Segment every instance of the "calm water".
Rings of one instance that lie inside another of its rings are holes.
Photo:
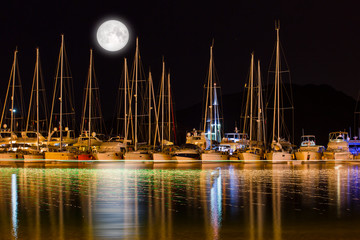
[[[94,165],[83,168],[71,166],[59,168],[55,166],[4,166],[0,168],[0,239],[196,239],[360,239],[360,201],[359,166],[355,164],[273,164],[241,164],[233,165],[225,164],[219,167],[197,165],[179,168],[175,166],[144,167],[121,164],[117,165]]]

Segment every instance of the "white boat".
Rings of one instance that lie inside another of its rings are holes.
[[[75,129],[75,109],[72,101],[73,97],[71,94],[73,93],[72,88],[72,79],[65,51],[64,35],[61,35],[61,45],[55,80],[51,111],[49,125],[47,144],[48,148],[45,154],[45,159],[60,159],[62,160],[75,159],[74,153],[68,151],[67,148],[76,142],[74,131],[69,129]],[[59,113],[55,112],[57,105],[59,108]],[[66,126],[64,131],[64,125]]]
[[[315,135],[303,135],[301,138],[301,144],[299,149],[295,152],[295,156],[297,160],[320,160],[322,159],[322,155],[325,150],[324,146],[320,145],[316,145],[315,139]]]
[[[77,142],[73,144],[73,147],[75,147],[81,150],[82,151],[84,151],[84,149],[89,149],[89,141],[91,147],[98,147],[102,145],[103,143],[103,141],[102,141],[96,137],[96,133],[95,135],[93,131],[93,135],[89,137],[87,133],[88,132],[84,133],[78,138]]]
[[[26,146],[35,147],[43,145],[46,141],[45,136],[44,138],[40,132],[30,131],[23,131],[25,132],[21,132],[21,138],[18,138],[16,142],[17,144]]]
[[[112,152],[109,151],[105,152],[99,152],[93,153],[94,156],[96,160],[119,160],[123,159],[123,153],[121,152]]]
[[[262,92],[261,76],[260,65],[260,61],[258,61],[257,74],[255,74],[254,53],[251,53],[251,59],[249,79],[248,84],[244,86],[247,91],[247,99],[243,115],[244,122],[243,123],[243,134],[247,133],[248,139],[247,143],[244,148],[240,148],[233,154],[232,159],[237,157],[239,161],[240,160],[264,160],[264,152],[266,144],[265,141],[265,129],[264,112]],[[257,83],[254,82],[257,78]]]
[[[208,149],[210,146],[210,141],[206,136],[204,132],[194,129],[190,132],[187,132],[186,139],[186,144],[192,144],[196,145],[202,150]]]
[[[206,163],[208,161],[222,161],[229,160],[229,155],[225,152],[218,151],[212,150],[207,150],[202,153],[201,154],[201,159],[203,163]]]
[[[2,112],[0,123],[0,128],[4,126],[4,130],[0,129],[1,134],[1,138],[0,142],[2,146],[3,153],[0,154],[1,156],[0,158],[13,159],[18,159],[20,156],[22,159],[22,153],[17,153],[18,147],[16,143],[18,138],[19,138],[18,133],[22,130],[23,110],[22,87],[18,72],[19,66],[18,67],[17,54],[17,48],[14,52],[14,58],[7,89],[3,107]],[[7,127],[6,121],[10,121],[10,129],[6,129]]]
[[[249,140],[248,135],[247,133],[239,133],[237,128],[235,128],[235,132],[231,133],[225,133],[225,135],[220,143],[218,147],[219,151],[226,152],[228,152],[229,155],[233,155],[233,153],[239,150],[245,150],[246,146],[250,145],[249,144]]]
[[[101,139],[102,133],[106,132],[101,109],[100,95],[99,88],[96,77],[94,63],[93,51],[94,50],[90,49],[89,60],[89,66],[87,78],[84,89],[84,98],[82,116],[81,120],[80,135],[73,147],[76,148],[79,155],[85,154],[90,154],[93,160],[94,151],[104,142]]]
[[[221,90],[218,78],[215,69],[213,54],[213,42],[210,48],[210,56],[208,72],[207,81],[204,86],[206,94],[205,98],[204,106],[203,131],[205,139],[208,139],[210,143],[201,154],[200,159],[201,157],[202,162],[218,160],[228,160],[228,153],[226,152],[219,151],[218,146],[222,139],[223,131],[223,119],[221,109]]]
[[[152,152],[152,158],[155,163],[169,162],[172,158],[172,152],[174,149],[175,129],[173,112],[172,103],[172,96],[170,82],[170,74],[168,73],[166,77],[165,66],[165,62],[163,57],[162,66],[162,74],[159,94],[158,105],[157,111],[155,112],[156,116],[155,127],[154,146],[155,151]],[[158,145],[157,148],[155,145]]]
[[[152,158],[154,162],[154,163],[167,162],[171,162],[172,158],[172,154],[168,152],[161,151],[159,152],[153,152],[152,154]]]
[[[22,150],[25,152],[24,157],[24,162],[43,162],[44,157],[43,148],[46,141],[45,137],[40,133],[40,130],[46,131],[48,130],[47,117],[46,97],[43,79],[41,77],[39,52],[39,48],[36,48],[36,59],[34,75],[31,92],[29,104],[28,113],[25,132],[21,132],[21,138],[18,139],[17,143],[22,146]],[[42,118],[40,118],[40,104],[42,107]],[[40,129],[40,123],[42,123],[42,129]],[[40,99],[40,93],[43,96]]]
[[[290,82],[290,72],[288,69],[282,68],[280,52],[280,39],[279,37],[280,23],[276,21],[275,27],[277,36],[276,41],[276,46],[275,71],[268,71],[275,73],[275,79],[273,95],[273,122],[272,135],[270,149],[266,154],[266,160],[292,160],[293,158],[292,152],[293,152],[292,146],[289,140],[284,138],[284,136],[290,136],[285,123],[285,110],[291,110],[293,117],[293,112],[294,108],[293,105],[292,94],[288,92],[283,84],[284,80],[283,78],[283,74],[287,74]],[[285,106],[285,99],[289,100]]]
[[[56,128],[51,132],[46,142],[46,144],[48,147],[49,148],[56,148],[54,149],[60,148],[60,142],[62,147],[63,148],[68,148],[66,147],[71,146],[78,141],[77,140],[75,137],[75,134],[73,130],[69,130],[66,126],[65,130],[60,133],[60,131]]]
[[[96,160],[119,160],[123,159],[123,153],[125,152],[126,144],[125,142],[124,144],[124,139],[118,136],[117,137],[113,137],[108,140],[109,141],[102,142],[98,149],[94,154]]]
[[[200,154],[201,150],[197,145],[191,144],[185,144],[181,146],[180,147],[180,148],[174,152],[172,159],[175,160],[177,160],[177,163],[195,163],[193,162],[201,163],[200,158]]]
[[[10,146],[11,143],[15,144],[18,137],[17,136],[14,132],[12,132],[9,130],[5,129],[0,131],[0,147],[4,149],[3,150],[9,146]]]
[[[239,152],[235,152],[230,158],[230,160],[263,160],[264,158],[264,153],[263,148],[254,146],[250,147],[252,148],[248,148]]]
[[[124,154],[124,157],[125,163],[130,163],[134,161],[136,162],[144,160],[148,161],[153,159],[152,158],[151,155],[148,150],[144,150],[138,149],[140,150],[133,151],[129,151]]]
[[[348,134],[349,133],[340,131],[338,132],[331,132],[329,135],[329,140],[326,151],[323,154],[325,160],[348,160],[353,159],[353,156],[349,150],[349,141]]]
[[[126,130],[125,139],[131,141],[133,149],[126,147],[126,152],[124,155],[125,162],[151,160],[151,152],[150,150],[153,146],[152,142],[153,138],[154,129],[152,128],[154,115],[157,118],[156,107],[151,72],[149,72],[149,77],[146,78],[142,65],[140,56],[138,38],[136,40],[136,49],[135,54],[132,74],[129,85],[130,89],[125,88],[127,98],[129,101],[125,115],[126,124],[124,126]],[[153,116],[151,111],[156,111]],[[132,128],[132,132],[128,130]]]

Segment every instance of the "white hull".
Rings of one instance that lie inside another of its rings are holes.
[[[96,160],[119,160],[123,159],[122,156],[122,154],[118,152],[105,152],[103,153],[98,153],[94,154]]]
[[[173,160],[177,160],[177,163],[201,163],[201,161],[196,157],[197,158],[193,157],[194,158],[190,157],[178,156],[173,156],[172,158]]]
[[[167,153],[161,152],[157,152],[152,154],[152,158],[156,164],[156,162],[166,162],[173,161],[172,159],[172,155]]]
[[[151,154],[143,152],[126,152],[124,155],[125,164],[127,162],[136,162],[144,160],[149,161],[147,160],[152,160],[151,158]]]
[[[224,154],[223,154],[220,152],[206,152],[201,154],[201,160],[204,161],[220,161],[227,160],[229,159],[228,155]]]
[[[269,160],[292,160],[292,154],[291,154],[287,152],[276,152],[270,151],[272,152],[266,153],[266,159]]]
[[[295,153],[296,160],[321,160],[322,158],[322,153],[313,151],[299,151]]]
[[[45,159],[50,160],[75,160],[75,155],[73,153],[67,152],[45,152]]]
[[[183,148],[185,149],[181,149],[175,152],[172,158],[173,160],[177,160],[178,163],[199,163],[199,162],[201,163],[200,159],[200,155],[198,151],[199,150]]]
[[[261,156],[262,155],[253,153],[247,152],[242,152],[238,154],[238,159],[241,160],[262,160],[261,157]]]
[[[324,154],[324,159],[327,160],[351,160],[352,158],[352,156],[350,152],[331,152],[325,151]]]

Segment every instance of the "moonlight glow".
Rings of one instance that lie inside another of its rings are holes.
[[[100,46],[105,50],[113,52],[118,51],[124,47],[125,47],[128,42],[129,38],[129,32],[127,28],[122,22],[115,20],[110,20],[101,24],[97,31],[97,40]]]

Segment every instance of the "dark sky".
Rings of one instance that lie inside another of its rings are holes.
[[[2,4],[0,11],[0,25],[2,30],[0,36],[0,54],[1,102],[3,102],[5,88],[8,80],[13,57],[13,51],[18,45],[21,77],[24,86],[31,86],[35,57],[35,48],[40,46],[40,53],[48,94],[51,95],[60,43],[60,34],[64,33],[66,45],[74,80],[77,106],[81,107],[84,83],[86,79],[89,61],[89,48],[94,48],[96,73],[101,90],[105,116],[112,116],[114,99],[121,74],[124,56],[133,61],[135,36],[140,36],[140,50],[145,68],[151,67],[155,81],[159,81],[160,77],[162,55],[171,73],[177,108],[184,108],[202,100],[203,89],[209,58],[209,47],[213,38],[215,39],[214,52],[215,63],[224,94],[240,91],[246,79],[250,60],[250,54],[253,50],[262,63],[264,77],[268,66],[275,42],[274,19],[281,19],[281,40],[292,75],[293,83],[300,84],[328,84],[356,98],[360,85],[359,61],[360,57],[360,15],[355,3],[339,1],[313,0],[256,1],[252,0],[242,1],[212,1],[162,0],[141,1],[127,0],[107,1],[103,0],[89,1],[70,0],[54,1],[24,1],[12,0]],[[94,32],[98,24],[103,20],[112,17],[123,19],[131,31],[130,43],[127,48],[114,55],[106,54],[99,49],[94,39]]]

